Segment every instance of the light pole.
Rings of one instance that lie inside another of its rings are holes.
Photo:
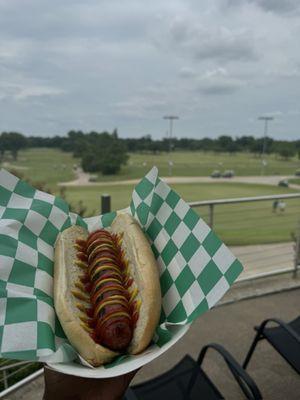
[[[262,162],[262,166],[261,175],[263,175],[264,171],[264,167],[266,162],[264,159],[266,151],[266,147],[267,143],[266,139],[267,139],[268,126],[268,122],[274,119],[274,117],[268,116],[261,116],[257,119],[259,120],[263,120],[264,122],[264,132],[263,147],[261,156]]]
[[[172,138],[173,122],[174,120],[178,120],[179,118],[178,116],[172,115],[166,115],[168,116],[164,116],[163,119],[169,120],[169,175],[172,175],[172,166],[173,164],[171,159],[172,143]]]

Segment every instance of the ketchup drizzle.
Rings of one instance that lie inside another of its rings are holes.
[[[137,301],[129,301],[132,296],[129,289],[133,283],[133,279],[128,275],[127,268],[127,263],[124,257],[124,253],[120,246],[121,237],[115,234],[111,234],[107,231],[100,229],[90,234],[86,240],[80,239],[76,241],[77,255],[78,260],[86,263],[87,268],[85,273],[79,278],[90,298],[91,307],[86,308],[86,314],[89,318],[88,327],[93,329],[90,335],[96,343],[101,344],[101,340],[104,332],[114,321],[121,321],[128,320],[133,331],[139,316]],[[97,309],[101,311],[96,315]],[[95,270],[99,267],[99,273]]]

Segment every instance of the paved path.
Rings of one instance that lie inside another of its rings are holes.
[[[25,166],[20,166],[12,164],[8,162],[4,162],[3,165],[4,168],[8,169],[11,168],[9,169],[22,170],[27,170],[30,168]]]
[[[169,184],[182,183],[187,183],[226,182],[248,183],[257,184],[278,185],[279,181],[283,179],[290,179],[295,177],[293,176],[280,176],[239,176],[231,178],[220,178],[202,177],[204,176],[196,177],[179,177],[175,176],[171,177],[161,177],[165,182]],[[59,186],[99,186],[132,185],[137,183],[141,180],[139,179],[123,180],[119,181],[103,182],[90,182],[91,175],[82,171],[83,170],[79,168],[76,173],[77,175],[77,179],[72,181],[59,183]],[[294,187],[300,190],[300,185],[290,185],[290,187]]]

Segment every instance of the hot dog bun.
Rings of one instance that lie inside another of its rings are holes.
[[[149,344],[152,338],[159,319],[161,307],[161,297],[158,268],[154,256],[147,239],[138,224],[133,217],[126,213],[122,213],[117,216],[108,230],[114,234],[122,235],[122,248],[128,261],[129,273],[138,289],[137,297],[140,301],[139,317],[133,332],[133,338],[125,352],[131,354],[137,354],[143,351]],[[80,300],[72,295],[77,279],[82,270],[76,263],[76,251],[75,244],[78,239],[86,240],[89,234],[86,229],[78,226],[72,226],[61,233],[57,240],[55,249],[54,284],[54,299],[55,309],[64,331],[70,342],[82,357],[93,366],[98,366],[109,362],[120,353],[113,351],[95,342],[90,335],[82,326],[78,304]]]

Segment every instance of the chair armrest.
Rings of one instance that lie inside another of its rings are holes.
[[[207,345],[203,347],[199,355],[197,362],[200,367],[205,355],[208,349],[211,348],[215,350],[222,356],[229,368],[240,387],[248,399],[259,400],[263,398],[255,382],[249,375],[233,357],[224,347],[216,343],[212,343]]]
[[[266,326],[269,322],[272,322],[277,324],[281,327],[288,333],[299,343],[300,343],[300,337],[294,329],[290,327],[290,325],[280,319],[276,318],[271,318],[264,320],[259,327],[258,330],[262,334]]]
[[[138,400],[138,399],[133,390],[129,387],[128,388],[123,399],[124,400]]]

